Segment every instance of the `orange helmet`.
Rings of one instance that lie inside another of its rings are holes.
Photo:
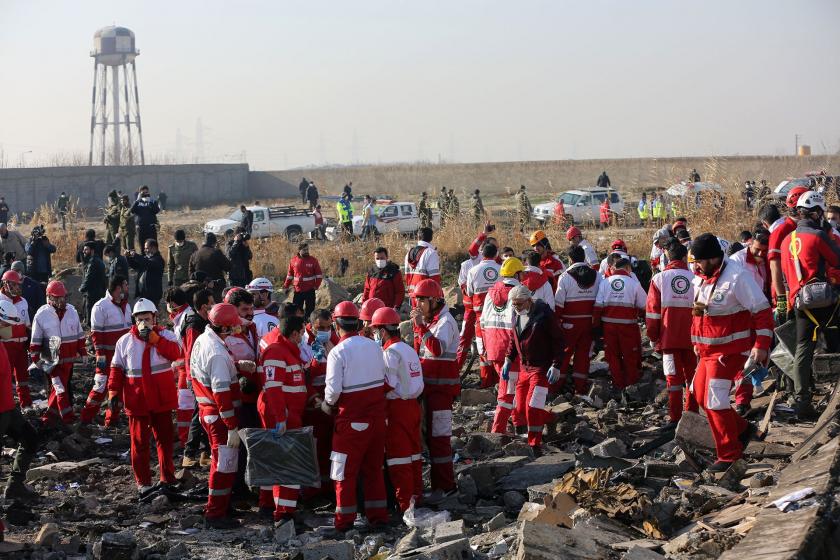
[[[350,301],[343,301],[336,305],[333,312],[333,318],[342,318],[359,319],[359,312],[355,305]]]
[[[66,297],[67,293],[65,286],[61,281],[54,280],[49,282],[47,286],[46,293],[48,296],[57,297]]]
[[[378,298],[370,298],[363,303],[359,312],[359,318],[364,321],[371,321],[373,316],[374,312],[381,308],[385,306],[384,302]]]
[[[15,283],[19,284],[23,282],[21,275],[16,271],[12,270],[8,270],[3,274],[2,279],[3,281]]]
[[[538,230],[531,234],[529,239],[529,243],[532,247],[536,245],[546,238],[546,236],[543,230]]]
[[[444,296],[440,284],[431,279],[425,279],[416,285],[413,294],[414,297],[425,297],[442,299]]]
[[[809,188],[802,186],[796,186],[791,189],[788,193],[786,199],[786,205],[790,208],[795,208],[799,200],[802,195],[810,190]]]
[[[400,315],[395,309],[388,307],[383,307],[376,310],[373,314],[371,322],[371,326],[376,327],[392,325],[400,325]]]
[[[214,305],[209,312],[208,318],[211,324],[217,327],[234,327],[242,325],[243,321],[240,316],[236,307],[228,303],[220,303]]]
[[[566,235],[567,240],[571,241],[574,237],[581,236],[582,236],[582,234],[578,227],[572,226],[567,230]]]

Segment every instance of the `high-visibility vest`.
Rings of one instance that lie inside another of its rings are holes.
[[[639,202],[638,209],[639,218],[644,220],[648,218],[648,208],[647,204],[645,200],[642,200]]]
[[[338,216],[340,222],[348,222],[352,221],[352,207],[348,204],[346,205],[339,201],[336,206]]]
[[[661,200],[655,200],[653,207],[653,218],[664,218],[664,208],[663,204]]]

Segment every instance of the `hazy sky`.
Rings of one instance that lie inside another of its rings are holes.
[[[134,30],[141,53],[137,64],[146,153],[175,156],[177,131],[182,131],[182,159],[194,158],[197,121],[202,120],[205,159],[235,162],[243,151],[254,169],[276,169],[327,162],[339,163],[444,160],[460,162],[613,157],[792,153],[795,132],[818,153],[840,151],[840,0],[777,0],[455,1],[183,1],[0,1],[0,146],[8,164],[43,162],[51,153],[88,153],[93,34],[98,28],[116,23]]]

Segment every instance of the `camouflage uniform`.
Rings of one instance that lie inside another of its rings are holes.
[[[459,202],[457,197],[454,192],[455,191],[450,190],[448,196],[448,213],[449,217],[457,219],[460,215],[460,211]]]
[[[124,199],[120,208],[119,229],[120,237],[122,242],[122,246],[124,251],[135,249],[135,241],[134,243],[136,227],[134,214],[131,211],[131,204]]]
[[[528,197],[524,188],[521,188],[517,194],[518,218],[519,216],[520,231],[523,232],[529,228],[530,222],[530,216],[532,211],[532,207]]]
[[[473,193],[471,200],[471,207],[474,221],[479,224],[483,219],[485,215],[485,210],[483,206],[483,203],[479,194]]]
[[[421,227],[425,227],[432,228],[432,214],[431,210],[428,205],[426,193],[423,193],[418,203],[418,213],[420,220]]]
[[[113,243],[114,239],[118,234],[120,223],[120,203],[116,191],[111,191],[108,195],[108,205],[105,209],[105,215],[103,221],[105,223],[107,232],[106,241],[109,244]]]
[[[197,245],[191,241],[187,240],[180,246],[175,243],[168,245],[169,252],[168,263],[168,279],[169,285],[178,287],[185,283],[189,280],[189,265],[191,256],[198,250]]]
[[[449,199],[447,190],[443,188],[440,193],[438,199],[437,205],[440,212],[440,216],[441,226],[445,224],[448,218],[449,214]]]

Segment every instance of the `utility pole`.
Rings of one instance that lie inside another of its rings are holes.
[[[794,155],[797,156],[798,156],[799,151],[798,153],[799,140],[801,136],[800,134],[795,134],[795,150]]]

